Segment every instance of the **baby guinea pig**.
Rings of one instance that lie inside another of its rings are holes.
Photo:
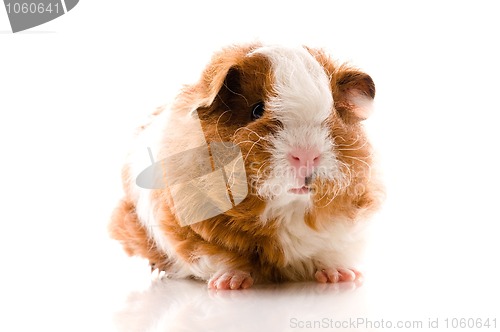
[[[324,51],[305,47],[294,48],[251,44],[228,47],[216,53],[196,84],[184,88],[170,106],[158,109],[154,114],[150,123],[140,128],[122,173],[125,194],[112,216],[110,227],[111,236],[119,240],[128,254],[141,256],[149,260],[151,267],[177,278],[190,277],[207,281],[210,289],[242,289],[250,287],[253,283],[315,280],[324,284],[354,280],[362,276],[356,268],[363,245],[363,232],[368,218],[379,207],[382,188],[372,171],[372,149],[361,122],[369,116],[375,92],[375,86],[370,76],[348,65],[335,63]],[[147,167],[151,170],[148,184],[143,181]]]

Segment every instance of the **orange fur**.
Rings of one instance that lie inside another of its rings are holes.
[[[192,107],[196,108],[207,142],[233,142],[239,146],[243,155],[248,179],[262,172],[270,158],[268,141],[257,142],[259,137],[279,129],[282,125],[267,113],[258,121],[251,121],[249,114],[256,103],[267,99],[274,94],[271,64],[264,55],[246,56],[260,44],[253,44],[244,46],[228,48],[216,54],[197,84],[185,88],[178,97],[172,108],[172,114],[185,115]],[[155,218],[164,235],[182,260],[191,265],[207,256],[215,256],[230,269],[252,271],[254,278],[260,281],[281,281],[291,279],[286,272],[285,254],[278,244],[277,233],[280,226],[278,221],[272,220],[263,223],[260,217],[267,204],[256,194],[255,183],[249,182],[249,194],[244,201],[232,209],[218,216],[183,227],[176,219],[169,190],[154,190],[150,198],[153,203]],[[313,208],[304,215],[304,222],[311,228],[320,232],[325,225],[319,224],[318,220],[331,223],[338,217],[351,219],[353,223],[362,215],[367,216],[379,206],[380,186],[371,171],[372,151],[350,97],[354,92],[373,98],[375,93],[373,81],[367,74],[346,65],[338,65],[320,50],[307,49],[323,67],[330,80],[335,109],[328,120],[332,139],[338,147],[337,154],[342,165],[341,169],[350,180],[346,187],[339,187],[337,182],[318,179],[314,182]],[[138,219],[131,197],[130,175],[130,168],[125,165],[123,173],[126,199],[121,202],[114,213],[110,228],[112,236],[120,241],[128,254],[145,257],[155,266],[167,271],[171,267],[165,253],[158,249],[157,245]],[[169,147],[164,145],[158,155],[167,155]]]
[[[159,251],[155,243],[149,237],[146,231],[139,221],[136,214],[134,205],[130,202],[123,199],[116,208],[112,216],[109,226],[109,230],[113,238],[119,240],[127,254],[131,256],[140,256],[149,260],[152,269],[157,268],[164,270],[169,266],[168,261],[164,254]]]

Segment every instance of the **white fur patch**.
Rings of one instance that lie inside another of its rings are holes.
[[[278,238],[283,250],[287,267],[284,272],[291,280],[309,280],[317,269],[326,268],[353,268],[358,264],[364,247],[364,233],[365,227],[363,223],[355,223],[345,220],[328,220],[328,222],[320,221],[327,228],[317,231],[312,229],[304,223],[304,214],[308,208],[308,203],[297,201],[287,207],[276,207],[271,204],[267,206],[265,213],[272,218],[279,218],[280,226],[278,233]]]
[[[276,95],[266,102],[266,109],[283,124],[283,130],[270,136],[273,148],[271,152],[272,156],[270,171],[265,181],[259,181],[258,194],[265,199],[272,199],[280,197],[276,202],[286,204],[297,199],[310,199],[309,194],[299,198],[295,195],[289,195],[287,190],[302,186],[296,178],[288,160],[288,154],[295,148],[310,149],[318,151],[321,155],[319,164],[315,166],[315,176],[331,180],[340,175],[339,169],[329,132],[325,122],[330,116],[333,109],[333,99],[329,80],[323,68],[311,54],[305,48],[287,48],[279,46],[261,47],[253,52],[267,56],[271,61],[275,84],[273,88]]]
[[[283,123],[285,127],[306,124],[319,125],[329,117],[333,107],[333,99],[329,80],[323,68],[309,52],[302,47],[298,48],[290,48],[278,46],[269,46],[257,49],[252,53],[262,54],[268,57],[272,63],[272,67],[275,80],[274,90],[277,92],[277,96],[268,101],[266,107],[270,109],[279,121]]]

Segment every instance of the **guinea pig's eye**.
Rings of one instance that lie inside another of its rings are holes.
[[[265,110],[263,102],[259,102],[253,106],[252,113],[252,120],[254,120],[258,119],[263,116]]]

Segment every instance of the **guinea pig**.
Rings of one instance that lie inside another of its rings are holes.
[[[149,260],[152,269],[158,269],[173,278],[194,278],[208,282],[208,287],[215,289],[245,289],[256,283],[314,280],[323,284],[357,280],[361,275],[357,268],[363,247],[367,221],[380,206],[383,189],[373,170],[373,152],[362,123],[370,114],[375,93],[375,84],[369,75],[349,65],[335,62],[322,50],[305,47],[268,46],[256,43],[228,47],[215,54],[196,84],[184,87],[170,106],[157,109],[148,124],[140,127],[122,172],[125,195],[114,212],[110,224],[111,236],[121,242],[127,254],[141,256]],[[155,169],[165,184],[139,185],[140,173],[152,166],[151,162],[161,165]],[[221,164],[216,161],[217,143],[228,150],[219,154],[227,157]]]

